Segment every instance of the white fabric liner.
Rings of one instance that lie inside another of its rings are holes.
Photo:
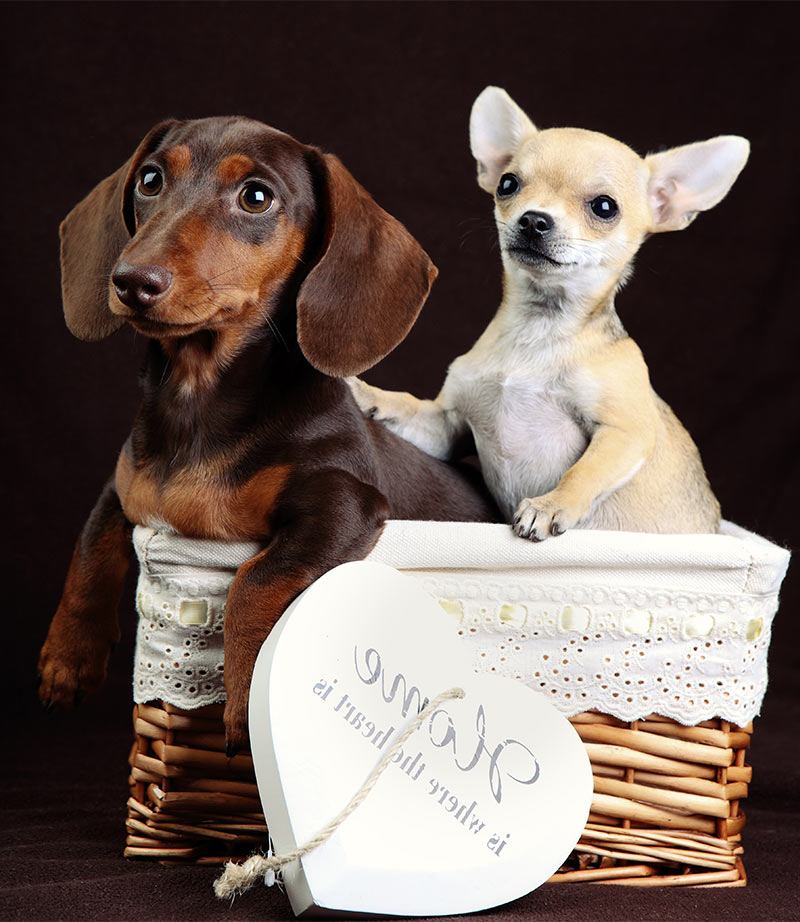
[[[513,677],[542,692],[567,717],[593,708],[629,722],[655,712],[689,725],[716,717],[744,726],[758,714],[767,684],[767,654],[780,586],[789,562],[789,552],[726,521],[717,535],[668,535],[580,530],[537,544],[518,539],[506,525],[390,521],[369,558],[391,565],[417,579],[453,619],[454,634],[469,648],[474,670]],[[159,698],[186,709],[223,701],[223,625],[226,593],[238,567],[260,550],[259,544],[201,541],[136,527],[133,540],[141,566],[136,602],[140,615],[134,673],[134,699],[139,703]]]

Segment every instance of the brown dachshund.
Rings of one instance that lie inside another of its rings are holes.
[[[335,158],[256,121],[240,118],[214,118],[156,125],[124,166],[98,185],[68,216],[61,226],[63,307],[69,329],[81,339],[100,340],[127,322],[150,339],[141,406],[116,467],[79,537],[61,600],[39,658],[41,700],[68,706],[103,683],[109,651],[119,634],[116,611],[130,557],[132,524],[151,525],[196,538],[261,541],[265,549],[238,570],[230,591],[225,624],[226,743],[229,755],[247,743],[247,705],[252,669],[261,644],[289,602],[330,567],[365,556],[376,543],[386,518],[498,521],[498,514],[475,473],[436,461],[361,414],[342,377],[360,373],[391,351],[407,334],[427,296],[437,270],[404,227],[381,209]]]

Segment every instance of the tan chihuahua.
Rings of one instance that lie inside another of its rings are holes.
[[[601,133],[571,128],[539,130],[503,89],[488,86],[473,103],[470,126],[471,148],[477,162],[479,185],[493,196],[504,272],[504,296],[498,313],[470,351],[452,363],[440,395],[433,401],[380,390],[354,378],[349,381],[362,410],[432,455],[448,459],[471,430],[488,486],[517,535],[539,541],[574,527],[672,533],[716,532],[721,509],[708,483],[696,446],[670,408],[654,393],[640,348],[626,333],[615,311],[614,295],[631,274],[633,258],[648,234],[686,228],[698,213],[722,201],[748,159],[749,143],[743,137],[723,136],[640,158],[630,147]]]

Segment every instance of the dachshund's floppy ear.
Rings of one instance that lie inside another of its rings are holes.
[[[136,171],[145,157],[156,148],[167,132],[177,122],[165,121],[155,126],[145,137],[132,157],[121,167],[97,186],[69,213],[60,226],[62,289],[63,308],[67,326],[76,337],[85,340],[99,340],[116,331],[124,321],[112,314],[108,306],[108,287],[110,274],[123,249],[135,231],[130,194]]]
[[[297,328],[299,344],[308,361],[325,374],[337,377],[359,374],[379,361],[405,338],[424,304],[437,271],[423,249],[402,225],[378,206],[335,156],[317,154],[323,168],[321,201],[324,230],[320,257],[303,282],[297,297]]]

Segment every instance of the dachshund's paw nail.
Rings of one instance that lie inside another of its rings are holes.
[[[234,725],[227,724],[226,728],[225,753],[228,758],[232,758],[244,750],[249,750],[249,736],[246,722]]]
[[[366,409],[366,414],[369,419],[374,419],[378,416],[379,410],[378,406],[374,405]]]
[[[249,750],[249,735],[246,721],[233,724],[230,723],[226,724],[226,728],[225,751],[228,758],[232,758],[238,754],[243,750]]]
[[[564,534],[565,530],[558,522],[554,520],[551,526],[550,531],[551,535],[556,537]]]
[[[227,688],[227,697],[223,719],[225,730],[225,751],[229,758],[244,750],[249,749],[248,717],[248,697],[246,693],[244,695],[232,688]],[[244,672],[252,672],[252,665],[249,669],[245,666],[240,669]],[[236,671],[233,667],[233,656],[230,661],[232,671]]]
[[[47,714],[53,711],[55,707],[54,701],[48,699],[46,700],[42,700],[41,703],[42,708]]]

